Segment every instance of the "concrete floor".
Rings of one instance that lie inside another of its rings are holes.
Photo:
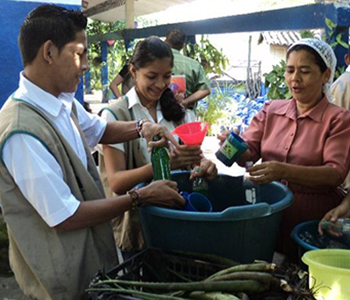
[[[10,277],[0,277],[0,300],[28,300],[31,298],[26,297],[22,292],[18,286],[18,285],[14,277]]]

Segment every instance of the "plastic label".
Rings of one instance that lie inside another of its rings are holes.
[[[223,146],[220,150],[223,155],[229,159],[232,159],[234,156],[238,151],[238,149],[231,144],[228,140],[226,140]]]
[[[254,188],[250,188],[252,189],[247,189],[245,190],[246,200],[248,203],[255,204],[257,200],[256,193],[256,189]]]

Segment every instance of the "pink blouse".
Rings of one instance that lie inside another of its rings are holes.
[[[297,165],[310,166],[322,166],[326,165],[332,167],[345,179],[350,167],[350,111],[329,103],[325,96],[318,105],[301,115],[297,116],[297,108],[295,100],[274,100],[266,104],[263,108],[253,119],[250,125],[242,136],[248,143],[254,162],[261,158],[264,162],[273,160]]]
[[[320,103],[307,112],[301,115],[297,116],[296,100],[274,100],[268,103],[264,107],[253,119],[250,126],[242,136],[248,143],[254,162],[261,158],[264,161],[276,161],[305,166],[329,166],[335,169],[344,179],[348,172],[350,164],[349,158],[350,142],[350,111],[339,107],[328,102],[327,98],[323,98]],[[291,231],[296,225],[309,220],[320,220],[326,212],[335,207],[341,202],[345,195],[339,187],[331,188],[327,187],[315,189],[300,185],[293,184],[283,181],[294,193],[294,203],[284,211],[280,231],[280,236],[277,250],[287,255],[293,260],[297,259],[297,247],[290,237]]]

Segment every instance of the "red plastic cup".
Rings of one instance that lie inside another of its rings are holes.
[[[172,135],[176,135],[187,145],[201,145],[203,141],[209,127],[209,124],[204,122],[193,122],[189,123],[186,123],[179,126],[172,131]]]

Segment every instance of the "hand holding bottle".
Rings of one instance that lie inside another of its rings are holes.
[[[202,152],[199,145],[192,146],[184,145],[180,145],[178,148],[170,147],[170,159],[171,169],[173,170],[187,167],[191,165],[199,163],[201,161],[203,157]]]
[[[193,168],[191,173],[190,178],[191,180],[197,177],[203,177],[207,180],[210,181],[216,178],[218,171],[216,165],[211,161],[205,158],[203,158],[200,163],[200,164],[199,168]]]
[[[349,194],[343,199],[342,203],[335,208],[326,213],[326,214],[321,221],[318,226],[318,230],[321,235],[323,235],[324,231],[321,225],[323,221],[329,221],[335,223],[338,219],[339,218],[349,218],[350,216],[350,194]],[[336,236],[340,236],[340,234],[335,232],[329,231],[332,235]]]
[[[150,122],[145,122],[142,126],[141,135],[147,140],[148,144],[148,151],[151,151],[153,147],[157,147],[166,146],[169,140],[175,147],[179,147],[179,145],[175,138],[173,137],[166,127],[156,123]],[[157,141],[153,141],[153,136],[159,136],[160,139]]]
[[[350,219],[348,218],[340,218],[335,221],[336,222],[328,221],[324,220],[320,222],[320,226],[322,230],[327,230],[331,235],[338,236],[346,235],[350,236]]]
[[[275,180],[279,181],[280,180],[285,179],[284,173],[285,175],[286,164],[284,163],[279,162],[275,161],[267,161],[259,164],[257,164],[249,168],[249,172],[251,177],[252,182],[261,184],[264,183],[268,183]]]

